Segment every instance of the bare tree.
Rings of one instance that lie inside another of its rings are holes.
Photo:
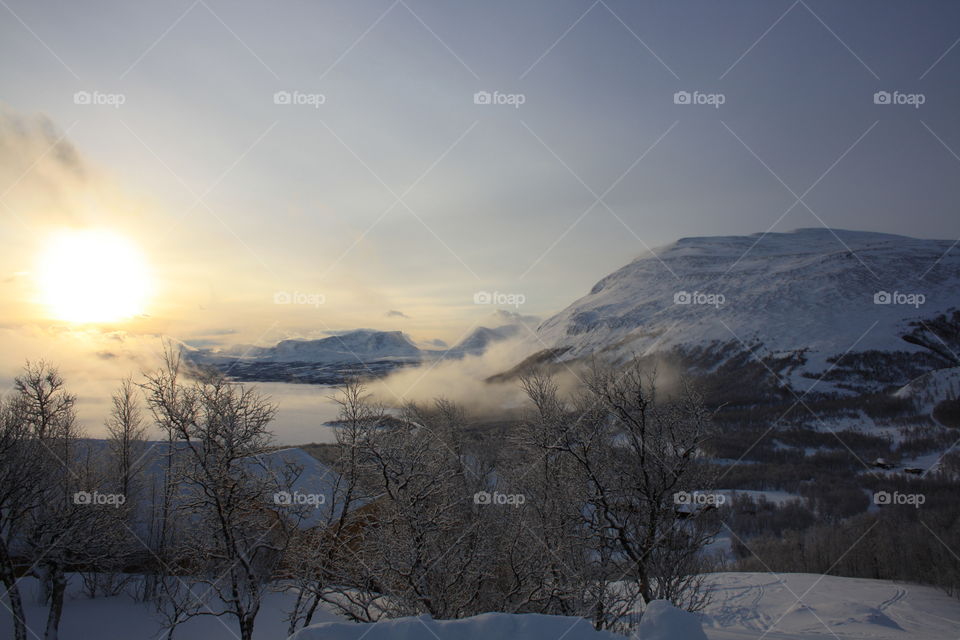
[[[218,376],[198,379],[186,385],[178,380],[179,359],[171,359],[165,369],[147,377],[147,403],[171,437],[171,505],[185,524],[180,531],[175,552],[167,554],[189,573],[189,582],[202,585],[211,596],[185,610],[186,617],[202,615],[231,616],[238,622],[241,640],[250,640],[263,597],[287,547],[294,522],[280,514],[269,499],[292,484],[296,472],[278,473],[261,459],[272,439],[267,428],[275,413],[275,406],[253,389],[231,383]],[[183,598],[198,600],[192,589],[184,589]]]
[[[288,634],[292,635],[298,628],[310,624],[321,602],[333,604],[347,615],[359,620],[371,620],[372,597],[364,597],[364,591],[353,587],[360,579],[356,567],[358,560],[356,554],[362,544],[361,539],[367,525],[365,511],[356,512],[356,508],[368,503],[371,498],[362,482],[364,450],[376,430],[382,428],[385,416],[384,407],[373,400],[361,379],[351,378],[338,387],[331,399],[340,406],[336,432],[338,452],[329,500],[324,506],[323,516],[312,528],[297,535],[288,559],[297,588],[297,597],[289,614]]]
[[[476,468],[475,460],[462,452],[463,412],[453,403],[439,401],[431,408],[411,404],[405,407],[402,420],[372,433],[363,453],[372,492],[376,497],[372,512],[375,523],[364,540],[363,557],[372,574],[369,581],[387,596],[388,616],[427,613],[436,618],[453,618],[476,614],[484,610],[484,595],[491,581],[494,556],[485,527],[489,522],[474,503],[474,496],[486,487],[486,481]]]
[[[36,507],[42,494],[42,482],[41,467],[32,463],[40,457],[40,444],[18,412],[19,403],[13,402],[0,403],[0,580],[4,585],[13,623],[15,640],[26,640],[27,629],[22,597],[18,584],[15,562],[25,554],[22,539],[30,511]]]
[[[110,504],[103,505],[89,499],[104,485],[100,466],[91,463],[90,451],[80,449],[80,430],[76,423],[74,408],[76,398],[66,390],[64,380],[55,368],[41,362],[36,364],[28,363],[23,374],[15,379],[14,415],[33,442],[31,464],[36,467],[35,500],[26,514],[17,536],[34,567],[33,572],[41,582],[43,599],[49,606],[45,635],[46,640],[57,640],[63,610],[68,568],[93,564],[110,557],[116,548],[111,545],[115,531]]]
[[[520,463],[512,481],[528,497],[524,524],[515,549],[508,546],[509,567],[525,567],[525,572],[515,568],[509,573],[516,578],[512,590],[523,597],[519,610],[570,616],[585,614],[593,582],[589,575],[593,559],[589,536],[583,525],[583,506],[588,498],[578,465],[556,448],[579,419],[588,419],[589,415],[573,416],[571,407],[560,398],[557,384],[551,377],[539,371],[521,378],[521,384],[532,405],[532,410],[521,422],[513,438],[519,453]]]
[[[556,386],[542,376],[527,378],[523,384],[537,411],[538,420],[527,427],[527,443],[540,450],[539,464],[559,469],[544,478],[555,477],[554,492],[572,497],[582,520],[578,529],[592,560],[576,570],[586,577],[588,609],[578,614],[591,616],[597,628],[614,628],[631,607],[633,595],[624,596],[624,589],[633,589],[643,602],[663,598],[692,610],[703,606],[703,590],[699,587],[704,547],[717,532],[704,510],[680,510],[677,498],[710,486],[699,459],[700,448],[708,432],[709,415],[698,395],[683,382],[674,397],[658,398],[654,374],[646,374],[636,360],[621,368],[595,363],[585,379],[585,390],[567,407],[556,398]],[[557,523],[556,516],[540,518],[543,523]],[[621,583],[617,590],[607,586],[612,580]],[[545,524],[545,536],[556,525]]]
[[[163,447],[159,450],[163,460],[162,474],[151,479],[149,490],[149,513],[147,519],[149,529],[145,543],[153,567],[147,571],[144,582],[143,601],[150,601],[156,597],[162,598],[173,590],[161,588],[169,574],[169,568],[173,560],[168,548],[175,535],[172,509],[174,486],[173,470],[176,438],[182,422],[190,419],[195,411],[195,400],[181,382],[182,355],[178,347],[172,342],[165,342],[161,367],[148,376],[146,382],[140,385],[146,397],[146,403],[154,422],[164,436]],[[161,601],[156,604],[162,609],[167,606]]]
[[[137,480],[144,461],[145,440],[147,428],[143,420],[143,414],[139,399],[139,390],[130,377],[123,379],[119,388],[112,397],[112,407],[109,415],[105,422],[109,437],[111,460],[120,493],[131,499],[138,486]]]

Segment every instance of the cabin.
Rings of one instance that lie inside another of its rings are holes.
[[[889,462],[884,458],[880,457],[873,461],[871,467],[887,470],[895,469],[895,465]]]

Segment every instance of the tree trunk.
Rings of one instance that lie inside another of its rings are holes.
[[[244,615],[239,617],[240,631],[240,636],[241,640],[253,640],[253,634],[255,617],[251,615]]]
[[[319,595],[314,595],[312,602],[305,616],[304,624],[303,626],[305,627],[310,625],[313,617],[318,607],[320,600]]]
[[[58,640],[58,632],[63,609],[64,597],[66,586],[66,578],[61,567],[50,567],[49,573],[50,587],[50,605],[44,638],[47,640]]]
[[[296,631],[299,613],[300,613],[303,599],[303,593],[302,589],[298,589],[297,597],[291,614],[287,632],[288,637],[289,636],[293,635]]]
[[[13,618],[14,632],[14,640],[26,640],[27,633],[26,626],[26,620],[22,601],[12,560],[7,552],[6,545],[0,542],[0,581],[5,585],[10,609]]]

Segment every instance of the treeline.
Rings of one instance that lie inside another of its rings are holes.
[[[865,473],[857,485],[849,486],[842,491],[846,507],[840,509],[836,489],[826,484],[807,483],[800,492],[805,497],[775,503],[762,496],[739,495],[719,510],[719,516],[734,534],[732,544],[736,570],[756,571],[823,573],[839,576],[905,581],[936,586],[953,596],[960,597],[960,560],[954,550],[960,547],[960,507],[956,499],[957,480],[960,475],[960,456],[946,456],[940,471],[918,478],[893,475],[877,476]]]
[[[764,536],[734,546],[740,558],[736,569],[747,571],[801,572],[864,578],[902,581],[937,586],[953,597],[960,596],[960,563],[953,549],[960,548],[960,513],[955,509],[913,513],[913,506],[885,507],[881,512],[860,514],[845,521],[842,526],[819,524],[803,529],[789,529],[776,536]]]
[[[669,396],[657,393],[655,382],[636,362],[622,368],[595,364],[573,397],[561,397],[551,377],[534,374],[521,382],[530,400],[528,416],[504,444],[512,455],[500,457],[468,435],[468,420],[460,406],[442,399],[428,406],[411,404],[391,416],[354,380],[342,386],[335,397],[341,408],[332,473],[319,481],[277,452],[268,428],[277,408],[256,390],[209,373],[187,371],[177,352],[169,351],[163,366],[136,383],[127,379],[114,396],[106,448],[84,439],[75,417],[75,399],[54,367],[28,364],[10,399],[0,404],[0,575],[12,614],[14,639],[28,637],[19,579],[28,575],[39,580],[49,612],[44,638],[56,639],[70,574],[80,573],[89,596],[129,592],[165,620],[168,639],[189,618],[211,615],[233,620],[242,640],[250,640],[266,592],[294,588],[297,595],[288,617],[291,633],[310,623],[319,607],[331,607],[357,621],[426,613],[438,618],[455,618],[491,611],[585,616],[599,629],[624,630],[637,604],[663,598],[692,610],[703,606],[704,547],[720,528],[713,512],[676,500],[712,483],[700,454],[710,428],[710,417],[696,391],[684,386]],[[157,441],[146,441],[148,425],[161,435]]]

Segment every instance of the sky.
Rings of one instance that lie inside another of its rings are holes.
[[[107,364],[127,344],[126,363],[140,357],[130,337],[168,335],[200,345],[273,342],[360,327],[405,331],[415,340],[454,343],[474,326],[493,322],[491,305],[474,304],[478,291],[516,294],[514,310],[544,318],[564,308],[605,275],[647,251],[686,236],[745,234],[824,226],[953,239],[960,237],[960,120],[960,4],[948,1],[899,2],[810,0],[713,2],[356,0],[341,2],[182,0],[161,3],[0,1],[0,285],[0,339],[12,359],[65,353],[84,336]],[[56,320],[38,299],[36,275],[51,237],[63,229],[98,228],[121,234],[143,253],[152,291],[143,313],[130,320],[83,327]]]

